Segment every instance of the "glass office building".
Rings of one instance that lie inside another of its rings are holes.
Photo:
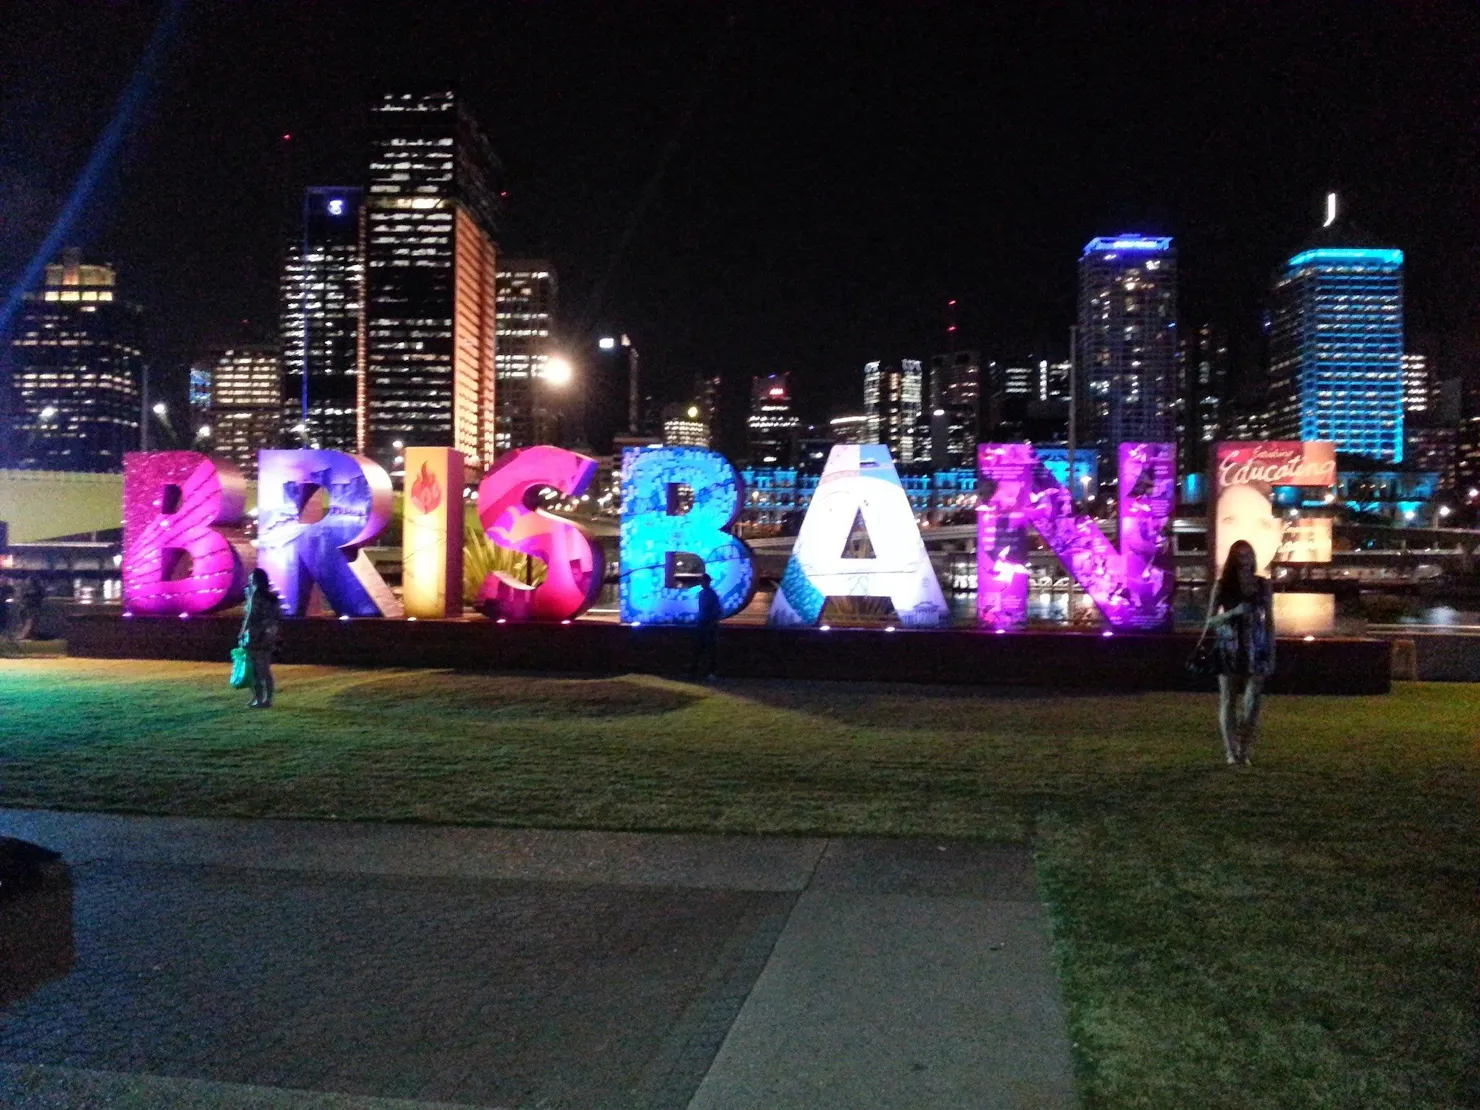
[[[139,448],[143,365],[140,308],[119,298],[113,267],[82,262],[78,251],[69,248],[58,263],[47,265],[42,289],[26,294],[13,328],[0,395],[9,411],[9,464],[23,469],[101,472],[122,471],[124,453]]]
[[[748,456],[753,466],[789,466],[794,461],[801,424],[793,409],[789,373],[753,378],[750,411],[747,420]]]
[[[497,452],[551,442],[553,389],[559,388],[546,381],[545,368],[551,352],[557,284],[554,268],[548,260],[506,259],[499,262],[497,277],[496,426],[496,446]]]
[[[864,405],[868,442],[887,444],[896,463],[911,463],[927,454],[928,424],[922,427],[921,420],[924,396],[924,377],[922,361],[913,359],[901,359],[892,362],[875,361],[867,363],[864,370]]]
[[[1404,386],[1403,251],[1394,248],[1354,245],[1350,236],[1328,227],[1317,245],[1308,245],[1289,258],[1275,284],[1270,369],[1270,433],[1274,438],[1334,441],[1337,450],[1400,463],[1404,455]]]
[[[282,281],[282,389],[285,441],[296,446],[355,451],[358,441],[358,368],[364,269],[361,236],[362,189],[347,187],[311,187],[304,192],[300,236],[288,245]]]
[[[257,475],[258,450],[279,447],[283,407],[281,366],[278,353],[270,347],[245,346],[222,351],[214,362],[208,413],[212,450],[234,461],[248,478]]]
[[[1172,238],[1130,234],[1092,239],[1085,247],[1079,263],[1079,411],[1083,418],[1079,440],[1113,447],[1122,442],[1165,442],[1174,439],[1178,376],[1177,303],[1177,260]]]
[[[365,241],[366,289],[364,361],[359,379],[362,450],[396,472],[397,445],[456,446],[477,472],[496,454],[496,255],[499,164],[464,100],[454,88],[439,86],[386,92],[372,105]]]

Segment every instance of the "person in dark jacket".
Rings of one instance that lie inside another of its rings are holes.
[[[707,573],[702,576],[698,598],[698,608],[695,628],[694,649],[690,672],[693,677],[713,678],[717,671],[717,632],[721,616],[721,604],[719,596],[713,588],[711,577]]]
[[[1215,660],[1220,690],[1219,721],[1228,764],[1248,765],[1257,727],[1263,684],[1275,667],[1275,638],[1272,585],[1269,579],[1258,575],[1254,548],[1244,540],[1232,544],[1222,571],[1214,585],[1207,626],[1217,633]]]
[[[266,572],[261,567],[253,570],[247,590],[245,611],[240,637],[240,645],[250,654],[254,675],[254,697],[248,704],[249,708],[271,708],[275,688],[271,667],[274,651],[278,643],[281,608],[280,598],[273,590]]]

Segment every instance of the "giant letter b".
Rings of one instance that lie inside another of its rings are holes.
[[[629,623],[694,624],[698,617],[698,582],[683,584],[676,577],[676,556],[686,553],[699,558],[719,598],[722,618],[744,609],[754,594],[752,556],[748,545],[726,532],[740,511],[744,486],[735,469],[719,454],[697,447],[628,448],[623,453],[621,483],[622,505],[620,573],[622,620]],[[684,513],[679,491],[686,486],[692,493],[692,506]]]
[[[122,585],[124,610],[136,614],[183,616],[227,608],[241,600],[245,577],[242,562],[229,541],[212,526],[238,524],[245,504],[245,484],[240,470],[229,460],[188,451],[130,453],[125,456]]]

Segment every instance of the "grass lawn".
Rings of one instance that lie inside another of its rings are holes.
[[[1388,698],[1271,698],[1253,768],[1225,768],[1215,739],[1213,698],[1199,695],[1064,696],[757,682],[698,687],[651,678],[560,679],[281,667],[279,707],[249,714],[217,666],[63,660],[0,660],[0,804],[195,815],[284,816],[602,828],[816,834],[934,835],[1031,842],[1051,912],[1087,1108],[1436,1108],[1475,1104],[1480,860],[1480,686],[1403,684]]]

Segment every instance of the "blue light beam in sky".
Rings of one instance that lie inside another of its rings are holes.
[[[186,0],[167,0],[164,10],[128,84],[119,99],[111,120],[97,140],[86,163],[76,179],[72,191],[48,234],[10,290],[0,308],[0,344],[7,341],[12,323],[25,294],[35,286],[47,265],[60,252],[97,184],[129,131],[140,107],[154,83],[154,79],[178,24]]]

